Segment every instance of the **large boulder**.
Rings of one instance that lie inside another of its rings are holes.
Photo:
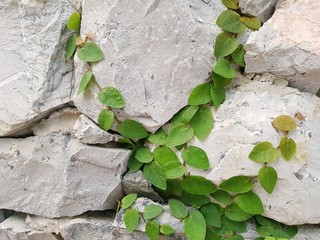
[[[260,30],[250,35],[245,47],[247,51],[245,56],[247,73],[258,73],[269,72],[279,76],[286,76],[292,86],[299,88],[301,90],[313,93],[317,93],[320,87],[319,74],[320,76],[320,41],[319,43],[320,28],[319,24],[320,18],[320,2],[317,0],[311,0],[307,1],[301,0],[281,0],[277,5],[275,12],[271,18],[264,24]]]
[[[69,16],[74,10],[71,4],[67,0],[27,1],[17,0],[15,1],[2,1],[0,9],[1,34],[0,47],[0,136],[8,135],[18,131],[27,126],[32,122],[46,115],[49,111],[70,101],[71,96],[73,93],[73,68],[72,61],[65,62],[65,45],[69,32],[66,28],[66,22]]]
[[[116,207],[118,200],[122,198],[121,178],[127,167],[127,161],[130,155],[130,150],[105,148],[85,145],[68,135],[50,135],[42,137],[31,137],[23,139],[14,139],[6,138],[0,139],[0,180],[2,186],[0,189],[0,208],[9,209],[49,217],[75,216],[90,210],[100,210],[111,209]]]

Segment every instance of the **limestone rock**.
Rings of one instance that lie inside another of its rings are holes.
[[[122,199],[121,176],[126,170],[127,161],[130,154],[130,150],[104,148],[85,145],[67,135],[50,135],[43,137],[31,137],[23,139],[9,139],[11,138],[0,139],[0,157],[2,160],[0,163],[0,175],[2,186],[0,190],[0,208],[10,209],[42,216],[49,217],[74,216],[90,210],[102,210],[114,208],[117,204],[117,200]]]
[[[74,126],[74,133],[77,138],[83,143],[90,144],[105,144],[113,141],[117,141],[122,136],[112,134],[105,131],[96,125],[97,124],[84,115],[81,115],[76,122]]]
[[[270,141],[274,146],[278,146],[281,136],[271,125],[272,120],[278,116],[286,114],[292,116],[299,111],[307,120],[299,123],[297,129],[289,134],[297,143],[297,153],[291,161],[281,159],[270,164],[277,170],[279,179],[274,191],[270,196],[256,183],[255,190],[261,198],[265,207],[265,216],[289,225],[300,224],[315,224],[320,222],[320,214],[314,214],[320,211],[319,201],[320,183],[319,185],[320,159],[319,145],[320,139],[320,99],[310,93],[302,93],[295,89],[286,87],[283,82],[270,78],[262,78],[258,81],[243,81],[240,86],[227,92],[227,101],[214,113],[215,119],[215,126],[211,133],[206,141],[200,142],[196,139],[189,144],[198,146],[206,151],[210,160],[211,170],[206,177],[217,184],[230,177],[238,175],[257,176],[258,172],[262,165],[252,161],[247,157],[257,142],[264,141]]]
[[[240,0],[239,3],[240,11],[246,14],[258,17],[262,22],[266,22],[272,15],[275,8],[275,6],[277,2],[277,0]]]
[[[66,28],[66,22],[69,16],[74,10],[71,5],[67,0],[28,1],[17,0],[15,1],[2,1],[0,11],[1,32],[0,49],[0,62],[1,66],[0,73],[0,136],[8,135],[18,131],[23,128],[29,126],[33,121],[37,120],[46,115],[55,108],[69,102],[73,91],[73,68],[72,61],[65,62],[65,44],[70,32]]]
[[[123,112],[119,113],[120,117],[128,117],[137,119],[145,125],[150,131],[154,131],[166,122],[179,110],[186,105],[190,91],[199,84],[204,82],[208,77],[213,65],[212,55],[215,36],[222,31],[215,24],[217,16],[225,9],[219,1],[182,0],[173,1],[167,0],[122,1],[116,0],[88,0],[83,2],[83,13],[81,29],[81,35],[91,32],[96,36],[95,40],[106,55],[104,60],[92,66],[95,78],[101,87],[114,86],[123,94],[126,104]],[[102,106],[97,100],[98,88],[93,84],[88,92],[74,97],[74,102],[78,109],[92,119],[96,121]],[[80,60],[76,58],[76,80],[78,85],[86,67]]]
[[[301,90],[313,93],[317,93],[320,87],[319,77],[320,71],[320,44],[318,40],[320,33],[320,28],[319,24],[320,18],[320,2],[317,0],[308,0],[307,2],[303,0],[282,0],[277,5],[275,12],[269,21],[264,24],[260,30],[251,34],[247,42],[245,47],[247,51],[245,56],[246,66],[245,72],[250,73],[260,73],[269,72],[279,76],[286,76],[291,85]]]

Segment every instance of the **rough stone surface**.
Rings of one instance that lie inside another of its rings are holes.
[[[266,22],[272,15],[274,11],[277,0],[240,0],[239,3],[240,9],[243,13],[255,16],[257,16],[261,21]]]
[[[260,30],[250,35],[245,47],[248,50],[245,56],[246,64],[245,72],[250,73],[258,73],[269,72],[279,76],[286,76],[292,86],[299,88],[301,90],[313,93],[317,93],[320,87],[319,74],[320,76],[320,46],[318,37],[320,34],[320,28],[319,24],[320,18],[320,2],[317,0],[281,0],[278,4],[275,12],[271,19],[262,26]]]
[[[76,122],[74,126],[74,133],[78,140],[82,142],[82,143],[91,144],[105,144],[113,141],[117,141],[117,140],[122,137],[120,135],[116,135],[106,132],[96,125],[97,124],[84,115],[81,115]]]
[[[137,193],[139,196],[146,197],[152,200],[157,201],[163,201],[161,197],[155,192],[151,186],[151,184],[145,179],[142,171],[138,169],[138,171],[133,173],[129,171],[129,172],[124,175],[122,182],[122,187],[125,194]]]
[[[286,87],[286,81],[281,81],[265,75],[260,80],[252,81],[244,80],[238,87],[228,91],[227,101],[215,112],[215,127],[206,141],[200,142],[195,139],[191,143],[204,149],[208,154],[212,170],[207,174],[207,178],[218,184],[223,180],[236,175],[257,176],[259,170],[262,165],[252,161],[247,157],[255,144],[261,141],[271,141],[276,147],[280,141],[281,136],[271,125],[272,120],[278,116],[285,114],[293,116],[296,112],[300,112],[307,120],[300,123],[297,129],[289,134],[297,143],[297,152],[294,158],[289,162],[281,159],[270,164],[277,170],[279,179],[274,191],[270,196],[257,183],[255,190],[264,202],[266,216],[286,224],[316,224],[320,222],[320,215],[315,213],[320,212],[319,200],[320,184],[320,154],[319,150],[320,134],[319,128],[320,124],[320,99],[310,93],[302,93],[295,89]]]
[[[67,135],[49,135],[44,137],[31,137],[23,139],[0,139],[0,175],[2,186],[0,190],[0,208],[10,209],[23,212],[49,217],[74,216],[89,210],[101,210],[115,208],[118,199],[122,199],[121,176],[126,170],[128,158],[130,154],[130,150],[118,149],[112,149],[88,146],[83,144]]]
[[[192,88],[203,82],[207,79],[213,65],[212,48],[215,37],[220,31],[215,22],[216,18],[224,8],[219,1],[213,1],[187,0],[146,0],[140,1],[88,0],[83,2],[83,14],[81,30],[81,35],[91,31],[96,37],[96,41],[101,47],[106,56],[104,60],[93,66],[93,71],[97,82],[103,87],[111,85],[117,87],[123,95],[126,102],[124,112],[120,113],[121,116],[135,118],[141,122],[150,130],[155,130],[166,122],[180,109],[186,105],[188,96]],[[90,92],[74,97],[75,104],[82,112],[95,121],[98,117],[101,107],[97,99],[97,94],[99,90],[96,86],[92,86]],[[79,83],[82,76],[87,67],[80,61],[76,59],[76,81]]]
[[[70,101],[72,94],[73,85],[72,81],[73,75],[73,68],[72,61],[65,62],[65,43],[69,34],[66,28],[66,22],[69,16],[74,10],[68,1],[64,0],[30,1],[17,0],[15,1],[0,1],[0,31],[1,35],[0,46],[0,65],[2,66],[0,70],[0,136],[11,134],[29,125],[33,121],[45,116],[49,111]]]

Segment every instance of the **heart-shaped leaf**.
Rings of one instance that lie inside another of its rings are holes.
[[[262,142],[258,144],[257,144],[250,153],[249,156],[250,159],[256,162],[264,163],[265,162],[271,162],[276,160],[280,157],[280,153],[277,149],[273,147],[272,143],[268,142]]]
[[[134,172],[138,171],[142,166],[144,164],[135,159],[134,154],[131,154],[131,155],[128,161],[128,167],[130,171],[130,172]]]
[[[106,87],[100,91],[98,95],[98,100],[99,98],[100,102],[106,106],[108,106],[114,108],[123,108],[125,105],[124,99],[118,89],[113,87]]]
[[[217,208],[215,204],[213,203],[207,203],[201,207],[200,211],[204,217],[207,224],[214,227],[220,228],[221,226],[221,217]]]
[[[197,138],[201,141],[203,141],[207,138],[211,131],[213,127],[214,123],[212,112],[209,108],[205,107],[199,107],[198,111],[196,113],[193,117],[191,121],[191,125]]]
[[[286,160],[289,160],[295,155],[296,151],[296,145],[295,141],[291,138],[289,138],[286,136],[284,137],[283,137],[280,143],[279,147],[281,152],[283,156]]]
[[[153,160],[153,156],[150,150],[150,149],[143,147],[136,149],[134,157],[140,162],[143,163],[148,163],[152,161]]]
[[[237,39],[233,37],[232,37],[226,33],[220,33],[217,37],[215,42],[214,51],[214,56],[219,58],[220,57],[224,57],[230,54],[236,50],[239,44]]]
[[[239,208],[239,206],[235,203],[232,204],[226,207],[225,212],[226,218],[227,216],[230,220],[237,221],[239,222],[244,221],[252,217],[254,215],[245,212]]]
[[[189,175],[191,176],[187,176],[182,180],[181,184],[181,188],[185,191],[192,194],[199,195],[204,195],[212,193],[216,191],[217,189],[215,185],[212,182],[201,176],[193,176]]]
[[[81,19],[81,17],[79,13],[76,12],[72,14],[69,18],[67,23],[67,27],[69,30],[78,31],[79,31],[80,27]]]
[[[149,134],[148,139],[151,143],[158,145],[164,145],[166,140],[167,136],[166,132],[161,128],[157,130],[156,133],[152,134]]]
[[[174,233],[175,231],[171,226],[167,224],[163,224],[160,229],[160,232],[164,235],[170,235]]]
[[[137,198],[137,194],[133,193],[134,194],[130,194],[124,197],[121,201],[121,208],[126,209],[130,207],[135,201]]]
[[[96,62],[102,60],[104,57],[104,55],[100,48],[96,43],[92,42],[85,42],[81,48],[78,52],[78,56],[80,60],[82,60],[86,62]]]
[[[253,30],[258,30],[261,26],[262,24],[259,18],[255,17],[247,17],[245,16],[240,18],[241,22],[242,22],[248,27]]]
[[[242,67],[245,67],[244,56],[245,52],[244,47],[242,44],[240,44],[235,51],[231,54],[233,61],[237,64]]]
[[[172,118],[171,123],[174,124],[184,123],[185,124],[189,123],[197,111],[199,107],[195,105],[196,106],[187,106],[181,110]]]
[[[127,209],[124,214],[124,221],[126,228],[129,233],[133,232],[136,228],[138,226],[140,217],[139,212],[135,209]]]
[[[147,206],[146,206],[144,210],[143,216],[145,220],[153,219],[154,218],[160,215],[163,211],[164,210],[162,206],[158,204],[151,204]]]
[[[203,83],[205,84],[201,84],[194,88],[190,94],[189,98],[188,99],[188,104],[191,105],[200,105],[208,103],[211,101],[210,90],[211,84],[207,83]]]
[[[182,153],[182,157],[183,159],[189,166],[204,170],[208,169],[209,167],[209,160],[207,155],[205,151],[198,147],[193,146],[189,146],[188,148],[183,150]]]
[[[277,173],[275,169],[271,167],[269,167],[263,166],[259,171],[258,177],[261,185],[265,190],[267,192],[270,194],[272,193],[276,184],[278,176],[277,177]]]
[[[291,116],[285,115],[281,115],[274,119],[272,123],[273,127],[279,130],[287,131],[291,131],[296,129],[297,126],[295,121]]]
[[[79,38],[79,35],[78,34],[74,34],[68,38],[66,44],[66,60],[69,60],[74,54],[76,50],[76,43],[75,41],[78,36]]]
[[[181,219],[187,217],[188,213],[188,211],[186,207],[182,202],[175,199],[170,199],[168,202],[170,210],[172,214],[175,218]]]
[[[259,197],[259,196],[252,192],[248,192],[246,193],[240,194],[236,196],[236,202],[240,209],[250,214],[255,214],[253,215],[262,214],[264,211],[264,209],[261,201]]]
[[[214,87],[217,88],[221,88],[221,89],[230,85],[233,79],[232,78],[230,79],[225,78],[213,72],[212,73],[212,79],[214,83]]]
[[[212,86],[211,89],[211,95],[213,102],[214,108],[217,109],[218,109],[219,106],[224,102],[226,98],[226,94],[224,88],[217,88],[214,86]]]
[[[87,71],[83,76],[81,80],[77,94],[78,95],[84,91],[87,87],[89,84],[91,80],[93,75],[91,71]]]
[[[230,79],[235,78],[236,76],[236,72],[231,66],[229,61],[223,58],[219,58],[213,70],[216,74],[220,75],[225,78]]]
[[[129,138],[136,139],[140,139],[144,138],[148,136],[148,133],[144,127],[139,123],[133,120],[127,119],[121,123],[119,124],[118,129],[119,133],[123,136]]]
[[[237,12],[230,10],[226,10],[221,13],[217,19],[216,24],[222,29],[229,32],[236,33],[244,33],[246,29],[246,27],[240,20],[240,16]]]
[[[253,186],[253,184],[250,178],[246,176],[234,176],[224,181],[220,184],[219,188],[225,191],[235,193],[244,193],[249,191],[252,190]]]
[[[184,124],[177,124],[179,125],[174,125],[170,130],[170,131],[166,140],[166,144],[168,147],[172,147],[177,146],[184,144],[190,140],[193,136],[194,134],[194,130],[188,126]]]
[[[229,219],[225,216],[223,216],[222,219],[222,226],[224,226],[226,231],[230,231],[239,232],[237,233],[245,232],[247,231],[247,227],[246,222],[243,221],[239,222],[233,221]]]
[[[163,190],[166,190],[167,186],[166,182],[166,178],[165,174],[162,169],[156,161],[153,161],[149,163],[144,165],[144,167],[143,171],[145,179],[155,186]]]
[[[150,239],[151,240],[158,240],[159,236],[159,225],[157,221],[153,220],[154,221],[149,221],[146,223],[145,230],[147,235]]]
[[[232,203],[232,199],[230,194],[229,193],[222,190],[217,190],[216,192],[211,194],[212,197],[218,202],[224,205],[230,205]]]
[[[239,8],[239,4],[238,0],[222,0],[223,5],[230,9],[237,9]]]
[[[189,205],[196,207],[198,207],[210,202],[210,200],[207,196],[201,195],[197,195],[191,194],[187,192],[182,192],[181,198],[183,202]]]
[[[114,119],[114,113],[111,111],[104,109],[102,109],[98,117],[98,123],[100,128],[106,131],[108,131],[111,127],[113,123]]]
[[[189,215],[184,221],[184,223],[185,233],[188,239],[189,240],[203,240],[205,239],[206,229],[206,223],[204,218],[202,214],[197,210],[193,210],[191,211],[190,211]]]

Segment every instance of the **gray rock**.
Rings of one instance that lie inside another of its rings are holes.
[[[215,21],[218,15],[225,9],[219,1],[213,1],[187,0],[157,0],[129,1],[109,0],[105,1],[97,0],[83,1],[83,13],[81,31],[82,35],[91,31],[96,37],[96,41],[101,47],[106,56],[104,60],[92,66],[93,71],[97,81],[101,87],[114,86],[120,90],[124,97],[126,104],[124,111],[119,113],[120,118],[135,118],[145,125],[150,131],[154,131],[166,122],[180,109],[186,105],[190,91],[199,84],[204,82],[208,77],[213,65],[212,48],[215,36],[222,31],[216,26]],[[82,112],[95,121],[102,107],[97,99],[98,88],[94,84],[87,93],[74,97],[75,104]],[[78,84],[87,67],[76,58],[76,80]]]
[[[291,86],[295,87],[301,90],[313,93],[317,93],[320,87],[319,77],[320,71],[320,45],[318,39],[320,32],[320,28],[319,24],[320,18],[320,2],[317,0],[310,0],[307,5],[304,0],[283,0],[278,3],[275,12],[270,20],[264,24],[260,30],[251,34],[247,42],[245,47],[247,51],[245,56],[246,66],[245,72],[250,73],[260,73],[269,72],[279,76],[285,76],[289,81]]]
[[[117,204],[117,200],[122,199],[121,176],[126,170],[128,157],[130,156],[130,150],[116,149],[88,146],[79,142],[68,135],[49,135],[44,137],[31,137],[23,139],[0,139],[0,157],[2,160],[0,163],[0,173],[2,185],[0,192],[0,208],[10,209],[47,217],[52,217],[73,216],[78,215],[89,210],[102,210],[114,208]]]
[[[240,10],[244,13],[253,16],[257,16],[262,22],[266,22],[272,15],[274,11],[277,1],[278,0],[240,0],[239,2]]]
[[[0,73],[0,136],[12,134],[28,126],[33,122],[48,114],[52,110],[70,101],[73,91],[73,68],[72,61],[65,62],[65,44],[70,32],[66,28],[66,22],[69,16],[74,9],[68,1],[64,0],[30,1],[15,0],[13,1],[1,1],[0,6],[1,37],[0,44],[0,62],[1,66]]]

